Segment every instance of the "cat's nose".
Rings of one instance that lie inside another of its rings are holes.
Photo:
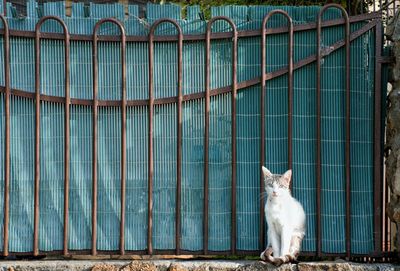
[[[277,193],[274,191],[273,190],[272,196],[277,196]]]

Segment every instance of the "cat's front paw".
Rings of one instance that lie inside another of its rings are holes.
[[[272,260],[274,259],[271,255],[273,254],[273,250],[272,247],[269,247],[267,248],[262,252],[260,256],[261,260],[268,262],[274,261]]]

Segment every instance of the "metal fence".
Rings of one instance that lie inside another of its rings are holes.
[[[333,4],[322,7],[284,7],[279,10],[269,7],[221,7],[212,9],[213,17],[207,22],[198,19],[184,21],[177,17],[176,6],[148,5],[148,21],[96,17],[89,19],[46,16],[22,22],[2,16],[2,71],[0,95],[1,154],[5,161],[0,165],[4,202],[2,216],[2,254],[112,254],[258,254],[266,244],[263,194],[264,188],[260,167],[264,164],[277,173],[291,167],[294,171],[292,191],[306,209],[308,227],[303,246],[303,256],[383,257],[387,248],[382,208],[384,203],[382,172],[382,87],[388,79],[382,78],[382,65],[391,59],[382,56],[382,28],[380,12],[349,17],[343,7]]]

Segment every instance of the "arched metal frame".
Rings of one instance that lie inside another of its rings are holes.
[[[67,26],[59,17],[53,16],[45,16],[39,20],[35,27],[35,126],[35,177],[34,200],[34,235],[33,252],[34,256],[39,255],[39,247],[38,243],[39,229],[39,215],[40,169],[40,106],[41,102],[40,79],[40,40],[41,36],[40,29],[43,23],[49,20],[53,20],[58,22],[62,26],[64,34],[64,42],[65,92],[65,107],[64,130],[65,134],[64,147],[64,205],[64,245],[63,252],[66,256],[68,252],[68,224],[69,188],[69,177],[70,173],[69,164],[70,157],[69,156],[69,140],[70,136],[69,120],[70,116],[69,112],[70,102],[70,84],[69,71],[70,67],[69,63],[70,37]]]
[[[5,157],[4,161],[5,165],[5,170],[4,174],[5,178],[4,189],[4,208],[3,241],[3,256],[8,256],[8,251],[9,227],[9,198],[10,176],[10,116],[10,98],[11,94],[10,85],[10,63],[9,28],[8,23],[4,16],[0,14],[0,19],[2,22],[4,30],[4,62],[5,70],[4,68],[5,84],[5,111],[6,115],[5,122],[6,129],[5,134]]]
[[[66,26],[60,18],[53,16],[43,17],[36,25],[35,32],[10,30],[5,18],[1,16],[3,27],[0,31],[4,38],[5,78],[5,87],[0,87],[0,91],[5,93],[6,128],[5,139],[4,241],[3,255],[9,255],[8,246],[10,164],[10,95],[36,100],[35,161],[34,255],[39,255],[38,240],[40,159],[40,100],[65,104],[65,145],[64,236],[64,255],[81,253],[77,251],[68,252],[68,220],[69,164],[69,118],[69,108],[71,104],[93,106],[93,195],[97,194],[96,142],[97,138],[97,108],[105,106],[121,106],[122,115],[121,136],[121,230],[119,255],[125,254],[124,242],[126,156],[126,106],[149,106],[149,123],[151,124],[154,104],[178,103],[178,137],[177,190],[176,246],[175,254],[220,254],[224,252],[208,251],[208,145],[210,96],[232,93],[232,135],[236,134],[236,91],[261,83],[264,91],[266,81],[288,73],[289,109],[288,127],[291,134],[292,97],[293,81],[293,71],[317,60],[317,86],[317,102],[320,103],[320,61],[325,53],[321,52],[319,40],[323,27],[346,24],[346,41],[340,41],[332,45],[332,52],[344,46],[349,53],[349,43],[371,29],[376,28],[376,54],[377,60],[375,64],[375,110],[380,111],[380,82],[381,56],[380,47],[382,43],[380,18],[378,12],[350,18],[340,6],[332,4],[323,7],[320,13],[316,24],[300,25],[270,29],[265,28],[268,19],[275,13],[281,13],[291,22],[290,16],[279,11],[273,12],[264,17],[261,33],[263,45],[267,35],[287,32],[293,43],[293,32],[313,29],[317,28],[318,42],[318,50],[317,54],[293,63],[293,46],[288,49],[289,66],[270,73],[263,71],[261,76],[240,83],[236,83],[237,47],[237,37],[252,37],[260,36],[260,30],[237,31],[234,23],[228,17],[216,17],[208,22],[206,35],[183,35],[178,23],[169,19],[162,19],[154,23],[148,37],[136,36],[126,36],[122,24],[117,20],[109,18],[97,22],[92,35],[70,35]],[[182,119],[182,102],[205,98],[205,167],[204,186],[205,190],[204,211],[204,252],[184,251],[180,249],[180,191]],[[122,101],[97,100],[97,41],[121,41],[122,67]],[[178,77],[178,96],[154,99],[152,73],[153,45],[155,41],[178,41],[179,58]],[[69,40],[93,40],[93,100],[77,99],[70,99],[69,92]],[[40,38],[64,40],[65,48],[65,98],[40,94]],[[149,100],[126,100],[126,78],[125,51],[126,41],[149,41],[149,71]],[[10,88],[10,36],[35,38],[35,93]],[[204,40],[206,44],[206,84],[204,93],[182,95],[182,44],[184,40]],[[210,90],[210,77],[209,72],[211,39],[226,39],[233,38],[233,62],[232,85]],[[375,215],[374,225],[376,256],[381,252],[381,226],[382,215],[380,211],[382,204],[382,183],[380,151],[380,117],[375,116],[374,149],[374,164],[375,190],[374,197]],[[236,138],[232,137],[232,189],[232,238],[230,254],[255,254],[257,251],[236,251],[236,244]],[[346,257],[350,256],[350,156],[346,153]],[[98,37],[97,31],[101,24],[106,22],[114,23],[120,28],[121,37],[103,35]],[[62,24],[65,33],[40,33],[40,27],[45,21],[52,19]],[[157,26],[164,22],[172,23],[180,34],[171,36],[155,36],[154,32]],[[350,110],[349,73],[350,56],[346,52],[346,127],[349,125]],[[152,178],[153,168],[151,135],[149,141],[149,215],[152,211]],[[92,255],[96,254],[97,197],[93,196],[92,225],[93,232]],[[344,19],[337,19],[329,21],[322,21],[323,12],[329,8],[339,8],[342,12]],[[230,24],[233,31],[224,33],[211,33],[212,22],[223,20]],[[317,255],[328,255],[321,251],[321,216],[317,213]],[[349,23],[363,21],[367,19],[373,19],[357,31],[350,34]],[[148,241],[148,255],[153,253],[151,237],[151,214],[149,216]],[[320,212],[321,180],[319,175],[317,182],[317,208]],[[319,104],[317,125],[319,150],[321,142],[320,127],[321,109]],[[346,149],[350,142],[350,130],[346,128]],[[142,251],[130,251],[129,254],[142,254],[147,253]],[[263,46],[264,62],[261,69],[265,69],[265,46]],[[170,254],[172,251],[157,251],[157,253]],[[264,233],[260,238],[260,247],[264,241]],[[58,254],[58,252],[43,252],[43,254]],[[149,134],[152,135],[152,128],[149,124]],[[337,253],[330,255],[344,256],[344,254]],[[15,253],[11,254],[31,254],[29,253]],[[263,90],[260,95],[266,95]]]
[[[321,153],[322,155],[321,145],[321,68],[322,54],[321,49],[322,23],[322,17],[325,11],[330,8],[335,8],[340,10],[345,21],[345,40],[346,62],[346,86],[345,90],[346,96],[346,110],[345,125],[346,129],[345,142],[345,168],[346,190],[346,254],[347,258],[350,258],[351,248],[351,219],[350,215],[351,211],[351,184],[350,137],[350,21],[346,11],[343,7],[337,4],[328,4],[323,7],[318,14],[317,27],[317,87],[316,91],[317,115],[317,123],[316,127],[317,135],[316,171],[317,181],[317,225],[316,229],[317,233],[317,256],[321,257],[322,244],[321,231],[321,192],[322,188],[321,181],[322,177],[321,176]]]
[[[99,103],[97,96],[98,92],[98,61],[97,56],[98,36],[97,32],[101,25],[105,23],[113,23],[119,28],[121,35],[121,61],[122,73],[121,84],[122,82],[121,95],[122,99],[119,103],[121,110],[121,210],[120,233],[120,237],[119,250],[121,255],[125,255],[125,243],[124,239],[125,221],[125,207],[126,185],[126,109],[127,105],[126,86],[126,65],[125,61],[126,51],[126,39],[125,30],[122,24],[119,20],[112,18],[106,18],[97,22],[94,28],[93,33],[93,100],[93,157],[92,159],[93,188],[92,223],[92,248],[91,252],[93,256],[97,254],[97,137],[98,102]]]
[[[261,50],[261,79],[260,106],[260,146],[260,165],[264,167],[265,159],[265,107],[266,79],[266,74],[265,70],[266,64],[266,27],[269,20],[273,15],[278,14],[282,15],[287,18],[288,24],[288,59],[288,169],[292,169],[292,127],[293,93],[293,23],[291,18],[287,12],[277,9],[279,10],[274,10],[269,13],[263,18],[261,32],[262,37]],[[264,209],[264,202],[260,199],[260,238],[259,236],[260,249],[263,249],[265,241],[265,235],[264,228],[265,230]],[[260,176],[260,193],[264,193],[264,177],[262,173]],[[292,181],[289,186],[292,187]]]
[[[205,89],[205,122],[204,157],[204,200],[203,247],[204,255],[208,254],[208,208],[209,192],[208,194],[209,186],[209,125],[210,103],[210,72],[209,68],[210,64],[211,32],[213,23],[217,21],[226,21],[231,27],[233,47],[232,54],[232,82],[230,91],[231,93],[231,106],[232,126],[231,130],[232,160],[231,176],[232,174],[232,190],[231,194],[232,198],[231,224],[232,222],[231,237],[231,253],[235,255],[236,247],[236,107],[237,85],[237,39],[238,35],[235,23],[229,18],[225,16],[216,16],[208,21],[206,33],[206,56]]]
[[[152,232],[152,221],[153,199],[153,173],[154,169],[153,162],[153,121],[154,93],[153,71],[154,57],[154,37],[156,28],[163,23],[169,23],[173,25],[178,32],[178,84],[177,119],[177,175],[176,209],[175,237],[176,249],[176,254],[180,255],[181,227],[181,197],[180,193],[181,189],[181,168],[182,152],[181,148],[182,144],[182,104],[183,100],[182,91],[182,60],[183,38],[182,30],[179,24],[173,19],[159,19],[151,26],[148,38],[149,46],[149,97],[148,116],[149,120],[148,143],[148,154],[149,158],[148,171],[148,245],[148,254],[153,255]]]

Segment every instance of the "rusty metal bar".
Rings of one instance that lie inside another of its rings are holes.
[[[36,67],[40,69],[40,54],[39,54],[40,48],[40,28],[43,23],[48,20],[52,20],[56,21],[61,25],[63,29],[64,39],[64,53],[65,83],[65,93],[64,108],[65,112],[64,123],[64,222],[63,245],[63,254],[66,255],[68,254],[68,223],[69,209],[68,211],[69,203],[69,194],[70,158],[69,151],[70,147],[70,131],[69,127],[70,111],[70,80],[69,76],[70,70],[70,59],[69,61],[70,53],[70,38],[66,24],[59,18],[55,16],[44,16],[38,23],[36,27],[37,39],[37,45],[36,50],[39,55],[37,60],[39,66]],[[40,91],[39,89],[39,102],[40,100]],[[37,79],[40,80],[40,77]]]
[[[317,172],[317,254],[319,258],[321,255],[321,63],[322,57],[321,52],[321,48],[322,16],[325,11],[330,8],[336,8],[340,10],[345,21],[345,39],[346,61],[346,118],[345,125],[346,129],[345,142],[345,168],[346,190],[346,257],[350,259],[351,251],[351,174],[350,147],[350,21],[346,11],[343,7],[337,4],[330,4],[324,6],[320,11],[318,15],[317,30],[317,111],[317,164],[316,162]]]
[[[4,17],[8,16],[7,15],[7,0],[3,0],[3,9]]]
[[[236,26],[232,20],[225,16],[217,16],[208,21],[206,35],[206,78],[205,89],[206,94],[205,109],[205,138],[204,149],[205,153],[204,170],[204,215],[203,232],[204,236],[203,246],[204,254],[208,254],[208,194],[209,182],[208,178],[209,172],[209,149],[208,151],[209,143],[209,122],[210,100],[210,91],[209,87],[210,79],[210,73],[209,69],[210,63],[210,49],[211,29],[214,22],[219,21],[225,21],[232,27],[232,34],[229,35],[233,39],[232,62],[232,85],[230,90],[232,94],[231,99],[231,116],[232,124],[231,128],[232,160],[232,166],[231,170],[232,180],[232,186],[231,195],[232,199],[231,206],[231,254],[235,254],[236,248],[236,168],[236,107],[237,85],[236,72],[237,74],[237,38],[238,36]]]
[[[208,254],[208,219],[209,201],[208,203],[209,195],[209,126],[210,104],[210,56],[210,52],[211,44],[210,46],[211,32],[211,26],[209,21],[207,27],[206,33],[205,60],[205,104],[204,135],[204,193],[204,201],[203,206],[204,210],[203,217],[203,254],[206,255]]]
[[[97,254],[97,194],[97,118],[98,113],[97,108],[99,103],[97,99],[98,89],[97,43],[98,40],[97,31],[103,23],[112,23],[118,26],[121,33],[121,65],[122,69],[121,82],[122,86],[121,91],[121,100],[119,104],[121,108],[121,209],[120,230],[119,251],[120,255],[125,255],[125,231],[125,212],[126,180],[126,109],[127,105],[126,88],[126,65],[125,61],[126,49],[126,39],[125,30],[121,22],[113,18],[106,18],[97,22],[94,28],[93,35],[93,198],[92,221],[92,256]]]
[[[265,71],[266,65],[266,37],[265,33],[267,24],[269,20],[273,15],[278,14],[285,16],[288,21],[289,34],[288,57],[288,168],[292,170],[292,118],[293,96],[293,23],[291,18],[287,12],[277,9],[268,13],[263,19],[261,30],[262,39],[261,50],[262,59],[261,62],[261,72],[262,76],[261,83],[260,108],[260,117],[261,137],[260,143],[261,147],[260,154],[260,167],[264,166],[265,160],[265,109],[266,75]],[[260,231],[259,244],[262,250],[263,248],[265,240],[264,211],[264,204],[262,200],[260,200]],[[260,182],[260,192],[264,193],[264,178],[261,173]]]
[[[149,88],[149,99],[150,103],[149,107],[153,106],[154,102],[153,93],[153,76],[152,67],[154,59],[154,33],[156,28],[163,23],[169,23],[174,25],[178,32],[178,80],[177,113],[177,166],[176,170],[177,178],[176,207],[175,239],[176,247],[175,252],[178,256],[180,253],[181,227],[181,171],[182,149],[181,151],[182,143],[182,104],[183,100],[182,89],[182,61],[183,39],[183,33],[181,27],[175,20],[165,18],[156,21],[151,27],[149,37],[149,59],[151,74],[149,70],[149,81],[150,79]],[[151,225],[150,220],[152,209],[152,203],[149,207],[149,225]],[[150,136],[152,133],[152,128],[149,124],[150,132]],[[152,141],[152,136],[149,137],[149,142]],[[149,249],[152,245],[151,242],[148,244]],[[149,108],[150,112],[154,109]],[[154,170],[152,166],[150,171]],[[151,187],[152,185],[152,178],[151,180]],[[150,198],[150,191],[149,193],[149,200]],[[149,226],[149,232],[151,230]]]
[[[4,161],[5,165],[4,170],[5,177],[4,184],[4,205],[3,242],[3,256],[8,256],[8,251],[9,227],[9,197],[10,175],[10,98],[11,94],[10,85],[10,67],[9,28],[7,21],[3,15],[0,15],[0,20],[2,21],[4,30],[4,34],[3,38],[4,42],[4,65],[5,87],[5,127],[5,154]]]
[[[148,254],[151,255],[153,254],[152,233],[152,219],[153,197],[153,173],[154,169],[153,162],[153,110],[154,103],[153,88],[153,72],[154,54],[154,50],[153,45],[154,35],[153,31],[150,31],[148,38],[149,54],[149,64],[148,68],[149,84],[149,94],[148,117],[148,221],[147,242],[147,246]],[[154,28],[154,24],[153,23],[151,30]]]
[[[383,186],[382,165],[383,161],[381,149],[381,139],[382,141],[381,132],[381,116],[382,112],[381,103],[381,63],[375,60],[375,91],[374,100],[375,98],[374,107],[374,179],[374,207],[375,211],[374,216],[374,232],[375,248],[375,252],[382,252],[382,197]],[[381,56],[382,44],[382,23],[380,22],[376,25],[375,34],[375,58],[379,58]]]

